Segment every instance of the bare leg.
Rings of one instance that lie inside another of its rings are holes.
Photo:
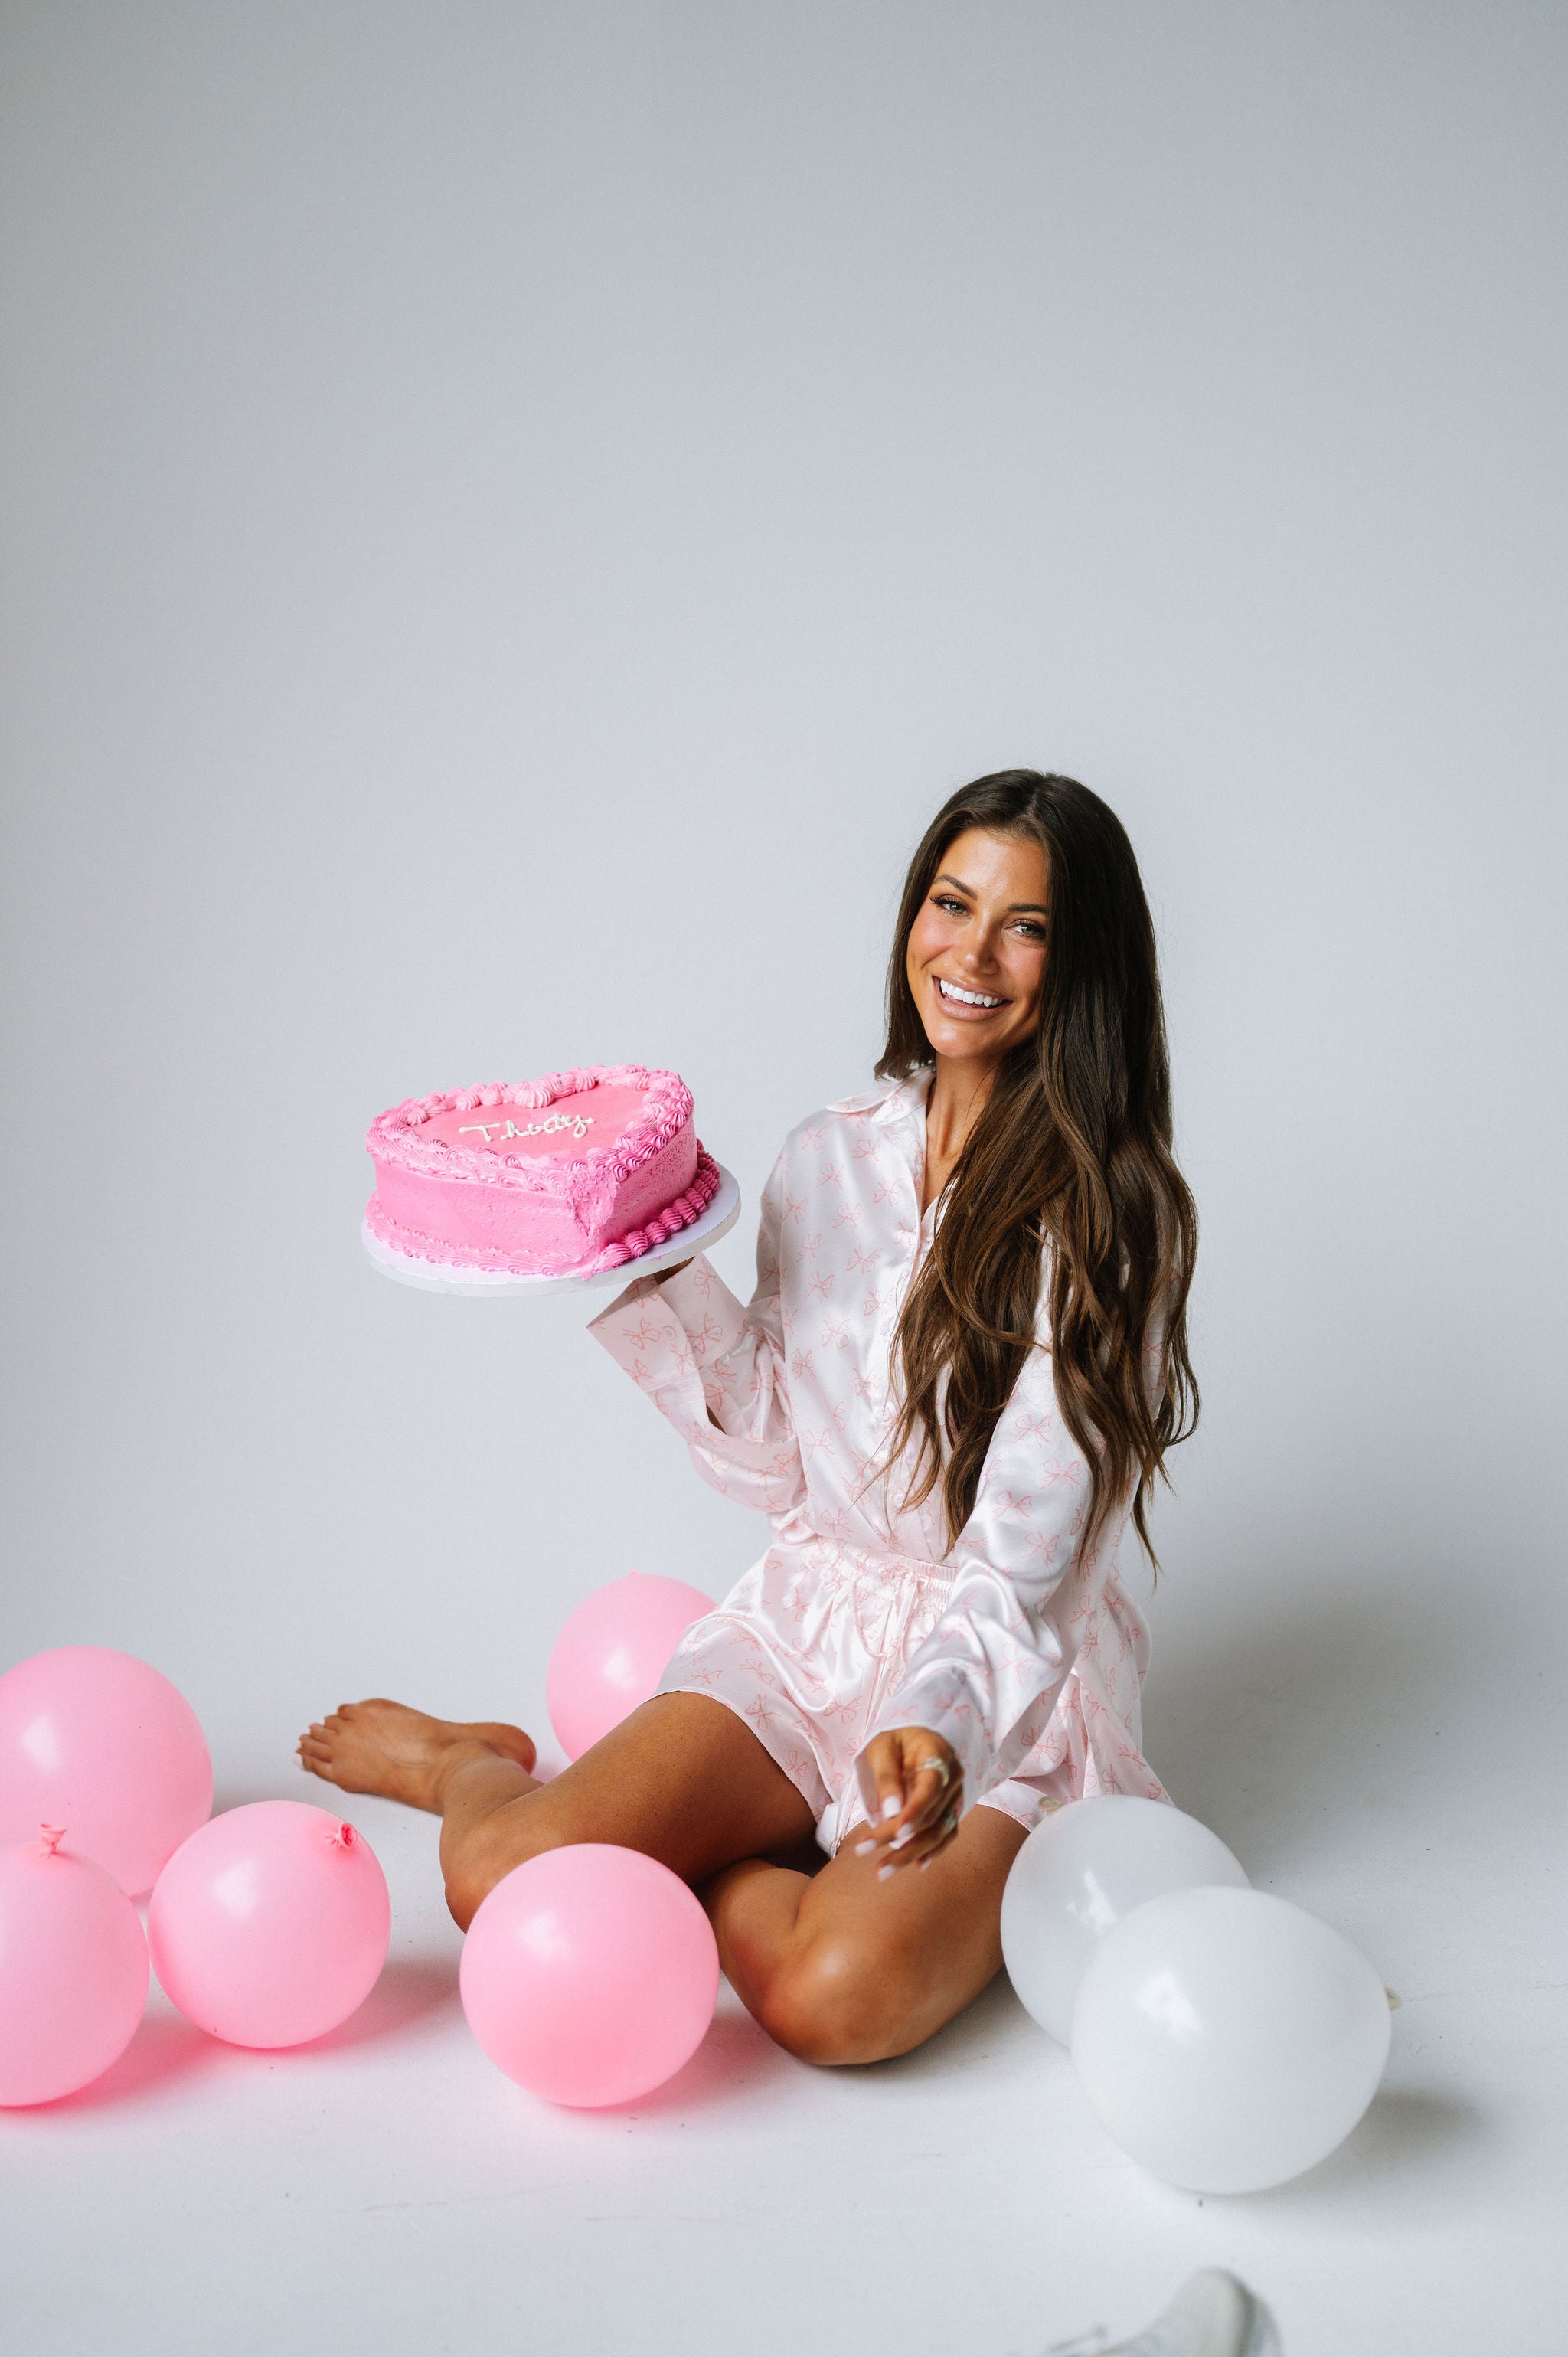
[[[484,1896],[510,1868],[545,1849],[578,1842],[613,1843],[646,1852],[696,1885],[740,1858],[774,1854],[810,1837],[813,1823],[808,1804],[740,1717],[722,1705],[697,1695],[677,1693],[648,1702],[548,1785],[531,1776],[534,1749],[521,1730],[448,1723],[384,1701],[345,1706],[300,1739],[301,1764],[347,1790],[377,1792],[442,1814],[441,1855],[450,1911],[465,1930]]]
[[[489,1889],[516,1865],[553,1846],[586,1841],[617,1843],[656,1857],[699,1889],[714,1926],[725,1972],[751,2013],[789,2050],[816,2062],[865,2062],[906,2052],[923,2042],[973,1999],[999,1970],[1002,1887],[1025,1833],[996,1810],[975,1809],[929,1870],[906,1867],[880,1883],[875,1861],[854,1857],[854,1835],[814,1877],[768,1861],[811,1838],[813,1818],[803,1798],[736,1714],[703,1695],[677,1693],[646,1704],[548,1785],[531,1775],[534,1748],[518,1728],[439,1721],[384,1700],[343,1707],[300,1739],[302,1764],[346,1790],[377,1792],[442,1814],[441,1857],[450,1910],[465,1930]]]
[[[812,1878],[755,1858],[722,1871],[703,1891],[726,1975],[751,2012],[779,2042],[805,2060],[833,2063],[867,2062],[906,2053],[925,2041],[974,1999],[1001,1969],[1000,1916],[1003,1888],[1026,1833],[1014,1820],[991,1808],[975,1808],[930,1868],[901,1867],[885,1882],[877,1880],[878,1859],[857,1858],[854,1830],[831,1863]]]

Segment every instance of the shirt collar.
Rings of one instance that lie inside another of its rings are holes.
[[[922,1068],[901,1081],[886,1082],[877,1089],[832,1101],[827,1109],[833,1114],[864,1114],[882,1127],[918,1114],[922,1118],[933,1075],[931,1068]]]

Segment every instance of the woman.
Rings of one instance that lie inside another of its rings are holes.
[[[463,1927],[499,1878],[541,1849],[579,1841],[616,1842],[657,1857],[701,1892],[726,1975],[756,2018],[790,2051],[819,2062],[865,2062],[911,2050],[967,2006],[1000,1968],[1000,1898],[1012,1860],[1043,1807],[1105,1789],[1164,1797],[1140,1753],[1139,1701],[1147,1636],[1115,1561],[1128,1518],[1146,1547],[1150,1491],[1197,1409],[1184,1323],[1197,1230],[1191,1199],[1171,1157],[1167,1068],[1153,931],[1131,844],[1108,806],[1073,780],[1008,770],[952,795],[914,854],[897,928],[880,1091],[835,1103],[790,1134],[763,1195],[757,1295],[744,1309],[703,1257],[631,1285],[591,1328],[682,1434],[705,1480],[770,1515],[776,1540],[723,1604],[688,1631],[656,1695],[548,1785],[533,1779],[534,1744],[513,1727],[445,1723],[383,1700],[346,1706],[300,1738],[304,1766],[349,1791],[381,1793],[440,1813],[447,1903]],[[789,1860],[813,1835],[831,1858],[813,1874]]]

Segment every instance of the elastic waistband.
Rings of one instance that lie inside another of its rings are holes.
[[[814,1537],[808,1543],[812,1553],[827,1562],[849,1569],[857,1586],[865,1584],[885,1593],[892,1586],[944,1593],[951,1588],[955,1577],[954,1566],[889,1551],[874,1551]]]

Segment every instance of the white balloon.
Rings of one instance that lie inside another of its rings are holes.
[[[1153,2173],[1188,2190],[1222,2193],[1251,2192],[1284,2181],[1316,2164],[1338,2145],[1362,2117],[1382,2076],[1391,2037],[1386,1992],[1371,1965],[1338,1932],[1288,1900],[1251,1889],[1193,1888],[1152,1900],[1107,1933],[1084,1975],[1072,2019],[1072,2054],[1090,2102],[1116,2143]]]
[[[1004,1889],[1000,1929],[1004,1959],[1016,1993],[1036,2022],[1065,2045],[1069,2040],[1074,2003],[1084,1971],[1106,1933],[1135,1908],[1167,1891],[1201,1884],[1248,1888],[1248,1878],[1234,1856],[1208,1828],[1165,1803],[1128,1795],[1105,1794],[1069,1804],[1036,1826],[1016,1856]]]

